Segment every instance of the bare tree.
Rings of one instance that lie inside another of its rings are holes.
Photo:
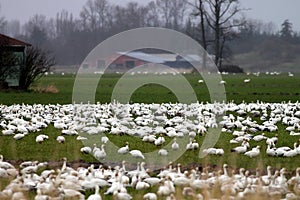
[[[242,26],[245,21],[236,19],[236,17],[242,10],[239,5],[239,0],[206,0],[209,10],[204,13],[208,24],[214,31],[214,43],[215,61],[216,65],[220,67],[222,63],[222,57],[224,46],[226,42],[232,35],[230,32],[236,27]]]
[[[159,17],[159,12],[157,7],[154,1],[151,1],[147,6],[147,12],[145,13],[146,17],[145,15],[146,21],[146,25],[149,26],[158,27],[160,22]]]
[[[169,28],[171,28],[171,8],[172,0],[156,0],[156,6],[158,7],[159,11],[162,15],[162,18],[164,22],[164,27]]]
[[[0,17],[0,32],[4,32],[7,22],[5,19],[5,17],[1,16]],[[0,6],[0,12],[1,10],[1,4]]]
[[[161,17],[164,22],[164,27],[168,28],[172,28],[176,30],[180,30],[179,29],[183,24],[185,20],[186,8],[187,2],[182,0],[156,0],[156,5],[159,11],[160,14],[161,12]]]
[[[50,71],[51,67],[55,64],[54,59],[53,57],[49,55],[49,53],[42,50],[36,47],[31,47],[26,49],[25,65],[21,68],[19,83],[20,88],[24,90],[28,90],[28,89],[33,82],[39,78],[40,78],[45,75],[45,73]]]
[[[189,0],[184,0],[190,5],[192,5],[193,9],[192,15],[200,18],[200,21],[201,43],[204,49],[208,51],[210,45],[212,45],[213,50],[215,58],[214,59],[216,65],[221,66],[222,62],[222,57],[226,54],[222,51],[225,51],[225,46],[227,41],[233,38],[234,34],[234,28],[244,25],[244,20],[236,19],[243,9],[240,8],[239,4],[239,0],[195,0],[193,3]],[[211,42],[208,36],[207,31],[213,30],[213,38]]]
[[[107,18],[109,14],[109,6],[110,6],[107,0],[88,0],[86,4],[84,6],[80,14],[81,20],[84,27],[85,28],[87,28],[92,31],[92,32],[100,29],[105,27],[107,24]]]
[[[192,5],[194,11],[193,11],[192,15],[200,18],[200,24],[201,40],[200,39],[202,47],[206,50],[208,49],[208,42],[206,36],[205,18],[205,11],[206,13],[205,5],[205,1],[207,0],[195,0],[194,4],[189,1],[185,0],[189,5]]]
[[[32,44],[36,46],[43,47],[47,47],[48,37],[50,32],[51,33],[52,32],[51,27],[50,28],[48,22],[47,24],[46,16],[42,15],[34,15],[24,26],[26,36],[28,41]]]

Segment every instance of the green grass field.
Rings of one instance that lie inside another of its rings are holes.
[[[255,102],[258,100],[267,102],[298,101],[300,94],[300,74],[293,77],[289,77],[285,74],[276,76],[266,75],[257,76],[251,75],[239,74],[237,75],[223,75],[223,79],[227,82],[225,83],[227,101],[242,102]],[[42,145],[36,145],[34,139],[37,134],[32,134],[20,141],[16,141],[11,137],[1,136],[0,145],[0,153],[5,155],[6,159],[20,159],[25,160],[30,159],[49,160],[58,160],[65,156],[72,160],[77,160],[82,159],[90,162],[95,160],[90,156],[82,155],[78,154],[80,148],[82,143],[74,140],[73,138],[67,138],[67,144],[55,145],[55,148],[51,150],[52,144],[56,142],[54,138],[61,133],[52,127],[48,127],[43,132],[54,136]],[[59,92],[55,94],[50,93],[26,92],[16,92],[12,91],[0,92],[0,103],[9,105],[22,103],[29,104],[39,103],[44,104],[67,104],[72,102],[72,92],[75,76],[73,75],[51,75],[41,79],[32,87],[40,86],[55,85]],[[177,100],[174,94],[166,88],[155,84],[149,84],[138,89],[132,96],[131,101],[136,102],[150,103],[155,102],[159,103],[166,102],[176,102]],[[99,84],[96,95],[96,100],[105,103],[110,101],[112,90],[121,75],[116,75],[112,74],[103,76]],[[185,76],[194,89],[198,97],[199,101],[209,101],[209,93],[204,83],[198,84],[199,75],[190,75]],[[234,156],[229,153],[222,157],[212,156],[205,161],[211,164],[216,164],[224,162],[230,163],[233,160],[238,160],[230,156]],[[177,162],[188,163],[192,163],[203,162],[203,160],[199,161],[194,152],[188,152]],[[255,168],[256,162],[245,157],[241,157],[240,162],[233,164],[238,167],[247,167]],[[225,141],[232,139],[230,135],[223,134],[218,142],[217,146],[230,150],[233,146],[226,147]],[[274,159],[260,157],[255,159],[265,166],[272,163]],[[284,162],[289,159],[283,159],[277,158],[276,162],[279,166],[283,163],[288,164],[291,169],[295,166],[289,162]],[[250,84],[242,81],[247,78],[251,78]],[[201,144],[203,138],[198,138]],[[50,151],[55,153],[47,155]],[[128,139],[121,140],[117,139],[117,141],[123,141]],[[283,129],[277,132],[283,132]],[[118,144],[121,146],[125,144]]]
[[[16,140],[9,136],[0,135],[0,154],[4,155],[5,160],[15,161],[15,164],[25,160],[56,161],[60,165],[62,157],[67,157],[69,161],[95,163],[100,163],[90,155],[80,153],[80,148],[84,146],[81,141],[77,141],[75,136],[65,136],[67,141],[63,144],[57,144],[56,137],[62,133],[51,125],[38,133],[32,133],[21,140]],[[289,101],[296,102],[300,97],[300,74],[293,77],[289,77],[285,74],[276,76],[266,75],[259,76],[239,74],[240,75],[224,75],[223,78],[226,82],[225,86],[226,90],[227,101],[242,102],[255,102],[259,100],[266,102],[276,102]],[[173,164],[182,163],[184,167],[203,166],[208,165],[220,168],[223,163],[228,163],[230,167],[237,168],[243,167],[253,171],[258,167],[265,170],[267,165],[271,165],[277,168],[285,167],[291,171],[300,166],[300,155],[294,158],[273,157],[269,157],[265,155],[266,145],[262,142],[258,144],[262,146],[261,153],[257,158],[250,158],[230,152],[230,149],[236,146],[228,143],[233,136],[227,133],[222,133],[220,138],[215,147],[223,148],[226,153],[222,156],[208,156],[202,159],[197,158],[199,151],[187,151]],[[59,76],[61,75],[51,75],[41,79],[32,87],[53,85],[57,88],[59,92],[54,94],[50,93],[26,92],[4,91],[0,92],[0,104],[5,104],[7,105],[24,103],[29,104],[39,103],[44,104],[67,104],[72,103],[72,92],[75,76],[71,75]],[[155,84],[150,84],[142,87],[135,91],[131,99],[132,102],[147,103],[151,103],[176,102],[177,100],[174,94],[166,88]],[[121,75],[105,75],[99,84],[96,95],[96,101],[103,103],[110,102],[112,90]],[[107,135],[116,146],[123,146],[127,140],[133,148],[152,150],[159,149],[153,144],[145,144],[140,140],[127,136],[115,136]],[[185,76],[195,90],[199,101],[209,101],[209,95],[205,84],[198,84],[199,76],[195,75],[187,75]],[[279,131],[272,133],[265,133],[269,137],[274,136],[277,132],[279,135],[279,146],[286,145],[292,147],[293,142],[298,140],[300,136],[290,136],[283,125],[278,125]],[[42,144],[36,144],[35,139],[36,135],[45,133],[51,137]],[[142,199],[141,193],[135,194],[134,190],[128,192],[135,195],[135,199]],[[197,136],[197,140],[201,146],[204,138],[203,136]],[[154,192],[158,189],[155,187],[143,192],[145,193],[150,191]],[[250,84],[242,81],[247,78],[251,78]],[[101,189],[102,194],[106,189]],[[252,143],[251,146],[258,145]],[[2,181],[1,184],[6,185]]]
[[[97,162],[92,156],[80,154],[79,150],[83,145],[80,141],[76,141],[74,136],[67,136],[65,144],[58,144],[55,140],[57,136],[62,132],[50,126],[39,133],[33,133],[19,141],[14,140],[11,136],[0,136],[0,153],[4,155],[6,159],[13,160],[22,160],[59,161],[63,157],[67,157],[70,161],[79,160],[83,160],[89,162]],[[293,77],[289,77],[285,74],[276,76],[266,75],[262,75],[258,77],[253,75],[237,74],[239,75],[223,75],[223,80],[227,81],[225,85],[227,100],[237,102],[255,102],[258,100],[268,102],[297,101],[300,96],[300,74]],[[59,92],[54,94],[50,93],[26,92],[14,92],[12,91],[0,92],[0,103],[8,105],[21,103],[30,104],[38,103],[45,104],[67,104],[72,102],[72,92],[75,76],[73,75],[51,75],[41,79],[32,87],[40,86],[55,85]],[[253,159],[243,156],[230,153],[230,149],[235,147],[227,142],[234,137],[230,134],[222,133],[216,147],[224,148],[225,152],[224,156],[209,156],[204,159],[199,160],[198,156],[198,152],[190,151],[186,153],[177,161],[184,164],[193,163],[198,163],[219,165],[225,162],[237,167],[247,167],[253,169],[259,164],[265,167],[270,164],[280,167],[284,166],[290,169],[294,169],[300,162],[295,162],[294,158],[273,158],[267,157],[263,154],[257,158]],[[149,103],[155,102],[159,103],[166,102],[176,102],[177,100],[174,94],[166,88],[155,84],[150,84],[142,87],[135,91],[131,99],[132,102]],[[121,75],[104,75],[99,84],[96,95],[96,100],[105,103],[110,101],[112,90]],[[187,79],[195,90],[199,100],[204,102],[209,101],[209,96],[208,91],[204,83],[198,84],[199,76],[195,75],[186,75]],[[129,141],[137,148],[145,147],[140,140],[138,143],[135,138],[113,136],[109,136],[114,143],[120,146],[124,145],[125,141]],[[297,136],[287,136],[288,134],[283,135],[285,131],[283,126],[279,126],[278,134],[279,133],[281,145],[290,145],[291,147]],[[40,145],[35,144],[35,136],[41,133],[45,133],[50,135],[50,139]],[[158,148],[150,144],[146,147],[151,150]],[[198,137],[197,139],[200,145],[205,137]],[[250,84],[242,81],[247,78],[251,78]],[[266,147],[262,144],[264,153]],[[276,133],[272,133],[267,136],[272,136]]]
[[[266,75],[255,76],[253,75],[238,74],[236,75],[223,75],[222,77],[226,82],[225,86],[227,101],[242,102],[255,102],[258,100],[266,102],[275,102],[290,101],[295,102],[300,99],[300,73],[291,78],[286,74],[276,75],[278,76]],[[55,94],[48,93],[28,92],[18,92],[12,91],[0,92],[0,104],[4,104],[8,105],[21,103],[30,104],[38,103],[45,104],[65,104],[72,103],[72,95],[75,76],[73,75],[67,75],[63,76],[59,75],[51,75],[38,80],[32,87],[53,85],[57,88],[59,92]],[[159,103],[168,102],[176,102],[177,100],[176,96],[168,89],[162,86],[154,84],[148,84],[137,89],[131,98],[131,102],[150,103],[155,102]],[[111,95],[114,87],[121,75],[110,74],[102,77],[97,89],[96,96],[96,101],[100,101],[102,103],[111,102]],[[199,84],[198,81],[202,77],[199,75],[184,75],[194,89],[199,101],[210,101],[209,94],[205,83]],[[251,79],[250,83],[244,83],[243,80],[247,78]]]

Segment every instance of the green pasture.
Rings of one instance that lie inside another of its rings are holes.
[[[242,74],[230,75],[222,75],[222,79],[226,81],[225,88],[226,97],[227,101],[242,102],[255,102],[258,100],[266,102],[275,102],[290,101],[294,102],[300,100],[300,74],[290,77],[286,74],[274,75],[261,75],[259,76]],[[0,92],[0,104],[4,104],[8,105],[21,103],[30,104],[38,103],[45,104],[65,104],[72,103],[72,95],[75,75],[67,75],[63,76],[59,75],[50,75],[39,80],[32,86],[32,90],[28,92],[16,91],[9,90]],[[165,87],[155,84],[147,84],[137,89],[133,94],[131,98],[131,102],[147,103],[158,102],[156,103],[171,102],[177,102],[177,99],[173,92]],[[97,88],[95,101],[98,101],[102,103],[111,102],[111,95],[114,87],[121,76],[116,74],[103,75],[100,81]],[[205,102],[210,101],[210,97],[205,83],[198,83],[198,79],[202,79],[201,75],[190,74],[185,76],[185,77],[193,88],[199,100]],[[46,87],[52,85],[58,89],[58,93],[54,93],[33,92],[34,88],[41,87]],[[243,79],[251,79],[250,83],[244,83]]]
[[[63,157],[66,157],[70,163],[94,163],[97,167],[101,163],[91,156],[81,153],[79,149],[85,145],[80,141],[76,140],[76,136],[65,136],[66,140],[65,144],[60,144],[56,141],[56,137],[61,134],[61,130],[55,129],[51,124],[49,127],[37,133],[32,133],[20,140],[16,140],[11,136],[0,136],[0,154],[4,154],[4,159],[14,162],[16,164],[26,160],[36,160],[56,163],[56,167],[61,166]],[[277,76],[267,75],[253,76],[255,75],[236,74],[238,75],[221,75],[226,82],[225,86],[227,101],[242,102],[255,102],[259,100],[266,102],[276,102],[289,101],[296,102],[300,97],[300,73],[291,78],[286,74],[282,74]],[[257,143],[251,141],[251,148],[257,145],[261,146],[261,154],[256,158],[249,158],[229,151],[237,145],[228,143],[233,136],[227,133],[222,133],[215,147],[223,148],[226,153],[222,156],[208,156],[202,159],[198,158],[199,150],[187,151],[173,164],[181,163],[184,168],[209,166],[217,168],[221,168],[222,164],[226,163],[233,168],[245,167],[254,173],[257,167],[266,171],[266,165],[271,165],[275,168],[286,167],[289,171],[293,171],[300,166],[300,155],[294,158],[270,157],[265,154],[266,146],[264,141]],[[44,104],[65,104],[72,103],[72,94],[75,75],[49,75],[36,82],[31,91],[27,92],[15,91],[9,90],[0,92],[0,104],[5,104],[7,105],[24,103],[29,104],[39,103]],[[135,91],[130,102],[149,103],[177,102],[176,96],[168,89],[156,84],[147,84]],[[100,81],[96,92],[96,101],[103,103],[110,102],[113,89],[121,75],[114,75],[112,74],[103,76]],[[143,142],[135,137],[124,136],[115,136],[107,135],[114,144],[121,147],[128,141],[131,149],[140,149],[144,152],[147,152],[160,149],[153,144]],[[198,83],[201,75],[184,75],[194,89],[199,101],[205,102],[210,101],[208,91],[205,83]],[[279,134],[278,146],[289,146],[292,148],[293,143],[298,141],[299,136],[290,136],[283,126],[278,124],[279,128],[278,132],[268,133],[265,134],[269,137]],[[38,87],[46,87],[50,85],[54,86],[58,89],[58,93],[51,93],[35,92],[34,89]],[[39,134],[48,134],[50,138],[41,144],[35,143],[35,137]],[[129,193],[134,194],[136,199],[141,199],[142,195],[150,191],[157,192],[155,187],[145,191],[137,193],[133,190],[129,190]],[[201,146],[205,136],[197,136],[196,138]],[[100,137],[92,139],[97,143],[101,144]],[[251,79],[250,83],[244,83],[244,79]],[[5,180],[0,182],[0,188],[5,184]],[[101,189],[102,194],[106,189]],[[166,142],[172,142],[170,138]],[[110,195],[107,199],[111,199]],[[28,195],[35,195],[31,193]]]

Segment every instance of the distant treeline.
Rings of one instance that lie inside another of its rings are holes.
[[[19,21],[6,21],[4,17],[0,18],[0,31],[6,33],[52,52],[56,58],[56,63],[60,65],[73,65],[80,64],[88,53],[99,43],[111,36],[118,33],[129,29],[141,27],[164,27],[173,29],[184,33],[195,39],[202,45],[201,36],[204,33],[201,30],[201,21],[197,12],[196,6],[183,0],[159,0],[153,1],[146,5],[141,5],[135,2],[131,2],[124,6],[114,5],[105,0],[88,0],[82,9],[78,18],[74,18],[72,14],[65,10],[57,13],[56,17],[49,19],[42,15],[35,15],[27,22],[22,27]],[[265,23],[258,20],[248,19],[243,18],[243,23],[237,27],[233,27],[227,35],[222,58],[232,64],[239,64],[246,60],[250,62],[254,60],[250,58],[258,55],[260,60],[267,60],[271,62],[261,62],[261,66],[275,63],[282,63],[295,61],[300,53],[300,37],[299,33],[293,31],[292,24],[289,20],[284,21],[280,30],[276,30],[274,23]],[[207,37],[208,45],[207,49],[209,53],[214,54],[214,48],[211,44],[214,40],[214,30],[210,27],[208,23],[204,23],[205,32]]]

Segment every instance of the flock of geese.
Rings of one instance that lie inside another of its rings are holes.
[[[37,161],[26,161],[22,163],[16,168],[8,162],[4,161],[1,155],[0,164],[0,179],[9,178],[10,182],[0,191],[0,199],[25,200],[30,192],[35,195],[34,200],[56,200],[61,199],[98,200],[105,199],[110,196],[117,200],[128,200],[133,199],[135,193],[139,193],[144,200],[157,200],[155,199],[179,200],[188,198],[197,200],[208,199],[251,199],[255,198],[260,199],[282,199],[297,200],[300,196],[300,168],[298,168],[287,177],[287,170],[284,168],[273,170],[271,166],[267,166],[266,173],[258,169],[253,173],[241,167],[237,172],[224,164],[222,169],[216,170],[209,167],[186,169],[184,171],[179,163],[175,168],[172,163],[155,175],[151,175],[143,162],[137,164],[137,168],[133,170],[128,170],[125,161],[120,166],[112,167],[96,166],[92,164],[88,167],[79,167],[76,169],[68,166],[65,157],[61,167],[56,169],[46,169],[47,163],[40,163]],[[128,192],[131,187],[132,192]]]
[[[258,156],[262,153],[276,157],[295,157],[295,163],[300,152],[299,140],[300,136],[300,103],[296,102],[268,103],[259,102],[253,103],[194,103],[189,105],[180,103],[146,104],[141,103],[125,104],[114,102],[109,104],[93,104],[43,105],[39,104],[29,105],[0,105],[0,128],[3,135],[9,135],[18,141],[34,132],[38,132],[50,125],[61,131],[61,135],[56,138],[58,143],[66,142],[64,135],[74,135],[77,140],[85,141],[89,139],[81,134],[99,136],[102,145],[95,144],[82,147],[80,152],[92,154],[96,159],[103,161],[107,156],[107,144],[109,140],[104,134],[136,136],[138,140],[157,146],[157,155],[166,158],[173,152],[181,150],[198,152],[201,148],[202,153],[223,156],[226,150],[214,147],[203,149],[197,141],[197,137],[204,137],[212,129],[220,129],[221,134],[230,134],[232,138],[228,142],[236,147],[230,149],[232,153],[253,158]],[[189,170],[182,173],[179,166],[175,171],[172,167],[156,177],[150,177],[146,170],[137,169],[135,174],[128,171],[123,167],[115,168],[108,177],[100,174],[113,169],[106,169],[102,168],[96,169],[92,165],[87,169],[70,169],[64,164],[62,168],[46,175],[36,174],[39,164],[34,162],[29,166],[31,171],[18,170],[1,164],[0,169],[1,177],[16,176],[12,184],[17,184],[16,189],[26,182],[27,178],[36,181],[33,187],[40,196],[48,194],[36,185],[45,183],[49,187],[56,188],[57,199],[76,193],[79,198],[83,198],[82,193],[88,183],[87,178],[97,182],[88,189],[95,189],[97,197],[99,189],[112,187],[117,189],[106,190],[105,195],[114,195],[116,199],[130,199],[125,187],[145,188],[154,186],[144,179],[149,178],[159,185],[158,191],[154,194],[147,194],[145,199],[156,199],[155,195],[164,196],[175,199],[175,186],[185,186],[184,192],[193,194],[195,198],[206,198],[210,194],[197,193],[197,189],[210,188],[215,185],[219,185],[224,195],[244,197],[246,195],[259,192],[271,194],[286,194],[289,198],[292,194],[299,195],[299,170],[297,170],[296,181],[282,181],[286,172],[283,168],[272,175],[268,169],[268,183],[257,173],[253,175],[243,169],[237,174],[227,172],[225,166],[222,172]],[[138,149],[131,149],[129,143],[124,143],[124,146],[117,148],[115,153],[122,156],[130,155],[144,164],[138,167],[143,169],[148,157]],[[42,145],[44,141],[52,137],[51,134],[38,134],[35,141]],[[17,192],[13,190],[5,190],[0,194],[13,199],[21,199],[13,196]],[[290,143],[285,144],[279,140],[285,135],[290,138]],[[188,137],[188,142],[183,145],[177,140]],[[166,148],[167,138],[172,138],[170,148]],[[286,130],[278,132],[279,126],[283,126]],[[79,188],[75,192],[70,189]],[[80,183],[85,179],[84,186]],[[260,152],[265,148],[266,152]]]
[[[0,105],[0,126],[3,135],[11,135],[14,139],[19,140],[33,132],[38,132],[51,124],[56,128],[61,130],[61,135],[56,138],[57,142],[64,143],[65,139],[64,135],[75,135],[77,140],[86,141],[89,137],[84,137],[81,133],[89,135],[100,135],[102,144],[98,146],[94,144],[82,147],[81,152],[94,154],[97,159],[104,159],[106,155],[106,143],[110,140],[104,134],[135,136],[143,142],[151,143],[159,148],[158,155],[166,156],[176,150],[195,150],[200,149],[196,137],[205,136],[209,129],[219,128],[222,134],[231,134],[232,139],[228,142],[237,146],[230,151],[234,153],[242,154],[251,158],[260,156],[262,141],[264,141],[266,149],[265,153],[270,156],[296,157],[300,152],[299,140],[300,136],[300,103],[264,103],[260,102],[247,104],[223,103],[196,103],[188,105],[179,103],[175,104],[166,103],[162,104],[120,104],[115,102],[110,104],[81,104],[59,105],[14,105],[10,106]],[[143,153],[137,149],[130,149],[128,142],[114,153],[123,154],[130,154],[134,157],[145,159]],[[224,148],[210,148],[200,150],[207,154],[224,155]],[[289,144],[282,145],[277,139],[287,134],[293,141]],[[36,143],[42,143],[52,135],[41,134],[36,136]],[[183,145],[178,143],[178,138],[189,137],[189,142]],[[171,148],[164,148],[167,136],[172,139]],[[279,133],[278,125],[286,127],[284,131]]]

